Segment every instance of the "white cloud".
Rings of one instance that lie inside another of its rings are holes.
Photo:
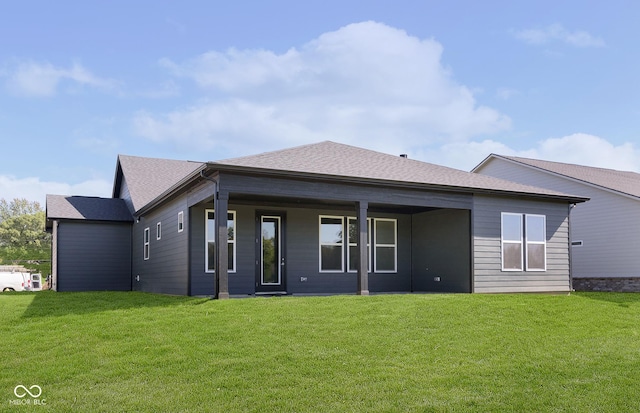
[[[44,207],[46,194],[73,195],[111,197],[112,183],[104,180],[94,179],[75,184],[48,181],[44,181],[37,177],[18,178],[10,175],[0,175],[0,192],[2,198],[9,200],[16,198],[25,198],[31,201],[38,201]]]
[[[545,28],[539,29],[531,29],[516,31],[514,33],[515,37],[530,44],[537,45],[541,45],[557,41],[564,43],[568,45],[582,48],[591,47],[604,47],[605,43],[602,38],[592,35],[585,31],[580,30],[570,31],[559,24],[553,24]]]
[[[411,154],[419,159],[464,170],[470,170],[478,164],[487,156],[492,153],[510,156],[516,156],[604,168],[640,172],[640,148],[629,142],[616,145],[601,137],[582,133],[578,133],[558,138],[551,138],[538,142],[533,148],[515,149],[505,144],[490,140],[486,140],[479,142],[462,142],[444,145],[432,150],[427,150]]]
[[[62,82],[69,81],[76,85],[93,87],[98,89],[111,90],[116,87],[116,82],[110,79],[101,78],[95,75],[78,63],[74,63],[68,68],[57,67],[49,63],[39,63],[32,61],[26,61],[18,64],[4,75],[7,76],[6,83],[7,88],[14,94],[29,97],[49,97],[55,95],[59,87]]]
[[[397,29],[376,22],[365,22],[349,25],[333,32],[325,33],[299,48],[293,48],[280,54],[267,50],[244,50],[210,51],[180,64],[164,58],[160,63],[176,76],[191,79],[206,93],[207,99],[159,116],[145,112],[138,113],[133,120],[134,132],[150,140],[188,146],[194,144],[204,148],[233,147],[233,153],[242,155],[247,147],[251,152],[327,139],[369,146],[374,149],[387,148],[392,143],[398,146],[407,147],[447,141],[464,141],[476,136],[510,129],[510,119],[494,109],[479,105],[470,89],[456,82],[449,71],[441,62],[442,46],[434,39],[419,39]]]
[[[578,164],[612,169],[633,171],[640,172],[640,148],[636,148],[633,143],[627,142],[619,145],[615,145],[605,139],[597,136],[581,133],[577,133],[565,137],[548,139],[539,143],[538,147],[526,152],[532,157],[554,161]]]

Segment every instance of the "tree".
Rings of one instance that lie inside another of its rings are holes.
[[[10,202],[0,198],[0,264],[20,264],[27,268],[32,269],[46,275],[51,272],[51,259],[50,255],[51,241],[50,234],[45,232],[45,214],[38,202],[31,202],[25,199],[15,199]]]

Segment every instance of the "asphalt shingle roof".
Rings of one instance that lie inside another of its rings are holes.
[[[123,199],[114,198],[106,198],[75,196],[53,195],[46,195],[46,211],[47,219],[63,219],[128,222],[133,221],[132,216]]]
[[[199,162],[151,158],[140,157],[124,155],[119,155],[118,160],[124,176],[135,212],[139,210],[185,178],[204,166],[204,162]]]
[[[640,174],[635,172],[623,171],[564,163],[501,155],[492,155],[554,173],[598,186],[618,192],[640,198]]]
[[[218,165],[252,168],[308,174],[315,174],[345,178],[355,178],[402,183],[409,183],[454,188],[540,195],[563,198],[561,197],[582,198],[546,189],[516,183],[500,179],[402,157],[329,141],[307,145],[250,156],[224,160],[210,163],[214,167]]]

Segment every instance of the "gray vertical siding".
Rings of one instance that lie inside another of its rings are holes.
[[[52,229],[51,252],[51,271],[52,269],[51,278],[51,284],[50,288],[57,291],[57,284],[58,262],[57,258],[58,254],[58,231],[59,221],[55,219],[52,224]]]
[[[158,293],[185,295],[189,294],[189,276],[188,255],[189,233],[189,213],[185,196],[184,195],[153,210],[153,212],[140,217],[138,222],[133,223],[133,286],[135,290]],[[148,261],[143,259],[143,238],[144,230],[147,226],[150,230],[150,252]],[[184,228],[183,232],[178,232],[178,211],[184,211]],[[160,221],[162,228],[161,240],[156,240],[156,225]],[[139,281],[135,278],[139,276]]]
[[[131,290],[131,223],[99,223],[83,221],[61,221],[55,231],[56,266],[56,291]]]
[[[500,159],[494,159],[481,169],[480,173],[513,181],[592,198],[587,202],[576,205],[571,212],[571,239],[583,241],[583,246],[572,248],[572,272],[574,277],[640,277],[640,255],[637,250],[640,243],[640,202],[635,199],[584,183]]]
[[[412,264],[413,272],[413,291],[442,292],[471,292],[471,266],[470,249],[471,245],[470,224],[470,211],[464,210],[436,210],[413,215],[413,222]],[[441,281],[435,281],[437,276]]]
[[[509,292],[570,291],[569,262],[568,203],[536,201],[524,199],[481,196],[475,195],[474,199],[473,220],[473,230],[474,242],[473,248],[474,292]],[[520,272],[501,271],[501,212],[546,215],[547,249],[547,270],[543,272],[524,271]]]

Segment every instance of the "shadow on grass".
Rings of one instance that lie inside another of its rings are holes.
[[[42,291],[33,294],[34,298],[22,316],[23,318],[61,316],[73,314],[85,314],[134,308],[155,307],[163,307],[183,305],[193,305],[198,304],[209,299],[180,296],[173,296],[136,292],[64,292]]]
[[[632,304],[640,304],[640,293],[628,292],[573,292],[572,295],[583,297],[595,300],[608,302],[617,304],[624,307],[628,307]]]

